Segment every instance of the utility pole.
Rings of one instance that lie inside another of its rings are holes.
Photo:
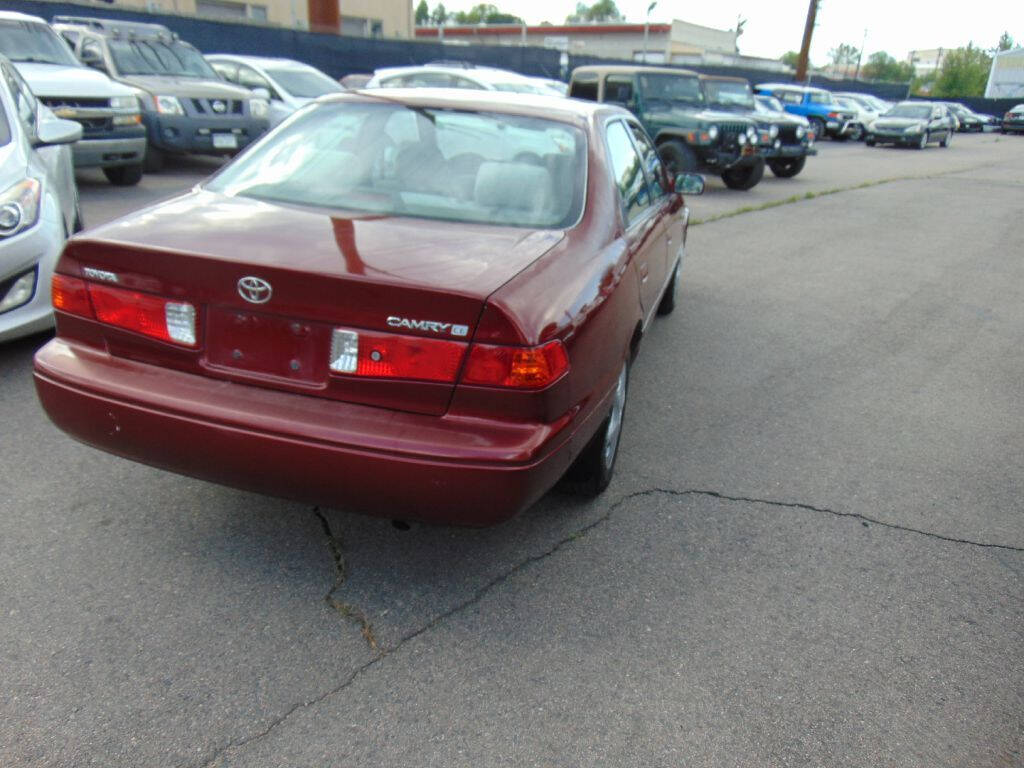
[[[643,54],[643,62],[646,66],[648,62],[648,48],[649,26],[649,17],[652,10],[656,7],[658,0],[653,1],[648,6],[645,18],[644,29]]]
[[[869,31],[865,28],[861,47],[858,56],[854,80],[858,80],[861,66],[861,63],[866,44],[866,40],[868,32]]]
[[[807,77],[808,62],[810,46],[812,37],[819,0],[810,0],[804,34],[795,77],[798,82],[803,82]]]

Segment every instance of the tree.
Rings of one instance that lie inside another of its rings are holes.
[[[857,61],[860,54],[859,48],[847,43],[842,43],[837,48],[830,50],[830,58],[833,68],[842,68],[854,65]]]
[[[953,98],[980,97],[984,95],[992,60],[991,55],[969,43],[967,47],[954,50],[948,53],[943,60],[932,93],[936,97]]]
[[[886,52],[881,51],[871,54],[861,70],[865,79],[898,82],[906,82],[911,81],[914,75],[914,69],[912,64],[908,62],[899,62]]]
[[[795,51],[788,51],[780,57],[781,63],[795,69],[799,59],[799,53]]]
[[[622,21],[625,17],[619,10],[614,0],[597,0],[592,5],[588,6],[581,2],[577,2],[576,11],[565,19],[567,23],[614,21]]]
[[[1009,34],[1008,32],[1004,31],[999,40],[997,47],[997,51],[1004,51],[1012,49],[1015,45],[1014,40]]]
[[[437,26],[442,26],[449,20],[449,15],[444,6],[443,3],[439,3],[432,11],[430,21]]]
[[[420,1],[416,8],[414,17],[416,26],[426,26],[430,20],[430,12],[426,0],[420,0]]]
[[[516,16],[501,11],[494,5],[481,3],[473,7],[467,12],[457,12],[454,17],[456,22],[460,24],[524,24],[523,20]]]

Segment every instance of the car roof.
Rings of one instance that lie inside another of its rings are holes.
[[[697,72],[688,69],[669,67],[657,67],[642,65],[589,65],[577,67],[572,71],[573,78],[578,74],[630,74],[639,72],[694,76],[698,76]]]
[[[363,89],[323,96],[317,100],[322,103],[357,100],[365,102],[382,101],[423,108],[437,107],[447,109],[496,112],[555,120],[561,122],[577,123],[591,121],[597,114],[611,112],[629,115],[625,110],[614,106],[589,101],[570,99],[555,95],[543,95],[446,88],[390,88],[386,89]]]
[[[374,71],[374,76],[378,78],[388,78],[405,74],[426,73],[457,73],[462,76],[484,82],[516,82],[531,81],[535,79],[513,71],[488,67],[467,67],[455,65],[436,64],[430,65],[380,68]]]
[[[747,79],[741,77],[712,74],[702,74],[699,75],[701,80],[711,80],[728,81],[742,83],[750,85]]]
[[[32,15],[24,14],[19,12],[0,10],[0,20],[17,21],[29,22],[46,24],[47,22],[43,18]]]
[[[274,57],[265,57],[244,55],[217,53],[212,54],[204,54],[204,58],[226,60],[263,67],[267,66],[299,68],[306,69],[315,69],[309,65],[293,59]]]

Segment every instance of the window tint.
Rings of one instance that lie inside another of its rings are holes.
[[[628,224],[642,217],[650,202],[640,157],[636,151],[625,126],[620,120],[610,123],[607,130],[607,138],[614,176],[622,201],[625,218]]]
[[[783,91],[777,94],[778,98],[784,103],[791,104],[802,104],[802,94],[797,92]]]
[[[629,103],[633,95],[633,82],[631,77],[623,75],[613,75],[607,77],[605,81],[605,101],[625,106]]]
[[[656,198],[666,195],[665,180],[665,171],[658,155],[643,129],[635,123],[630,123],[630,128],[637,147],[639,149],[648,178],[652,195]]]
[[[570,89],[570,97],[593,101],[597,101],[598,97],[598,79],[596,75],[587,75],[579,78],[573,79]]]
[[[238,84],[249,89],[258,88],[264,88],[272,92],[272,88],[269,82],[255,70],[250,67],[243,65],[239,65],[238,70]]]

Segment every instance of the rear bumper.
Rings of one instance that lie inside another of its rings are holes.
[[[417,519],[437,523],[479,526],[497,523],[532,505],[557,482],[569,465],[574,424],[570,416],[555,424],[494,423],[483,420],[411,414],[242,385],[108,356],[106,352],[57,338],[36,354],[34,376],[39,399],[53,423],[75,438],[116,455],[204,480],[311,503],[342,507],[379,516]]]

